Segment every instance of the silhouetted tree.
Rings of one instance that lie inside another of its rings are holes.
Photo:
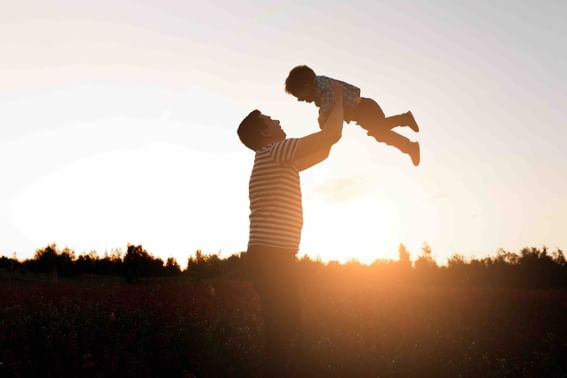
[[[163,262],[161,259],[152,257],[141,245],[131,245],[129,244],[125,255],[123,261],[124,274],[128,280],[134,280],[141,277],[159,276],[163,267]]]
[[[422,252],[421,254],[415,262],[415,268],[418,269],[430,269],[434,267],[437,267],[436,263],[432,255],[432,251],[431,248],[427,242],[424,242],[422,246]]]
[[[446,276],[445,283],[452,283],[460,285],[464,285],[470,283],[470,273],[467,269],[468,265],[463,255],[459,254],[455,254],[448,259],[447,264]]]
[[[75,260],[75,252],[68,248],[64,248],[57,256],[57,261],[56,265],[57,273],[62,277],[69,277],[75,275],[75,268],[74,264]]]
[[[99,259],[95,261],[95,271],[97,274],[114,275],[125,275],[125,272],[123,262],[122,251],[119,249],[114,249],[109,252],[105,251],[103,258]]]
[[[558,266],[547,252],[547,247],[544,246],[541,250],[534,248],[524,248],[520,251],[520,255],[518,259],[518,267],[520,271],[522,286],[527,286],[548,287],[552,286],[554,280],[557,273]]]
[[[438,269],[438,267],[433,257],[431,248],[427,242],[423,242],[421,254],[417,259],[414,264],[417,277],[418,280],[423,283],[434,283],[435,279],[435,274]]]
[[[423,284],[462,285],[488,287],[506,287],[563,288],[567,287],[567,262],[562,249],[551,252],[545,246],[541,248],[527,247],[516,253],[499,249],[495,255],[467,260],[463,255],[457,254],[448,259],[447,266],[438,266],[433,257],[431,247],[424,241],[420,255],[412,266],[409,253],[404,244],[400,244],[398,249],[399,260],[378,259],[368,266],[353,258],[343,265],[335,261],[324,264],[319,259],[315,261],[306,256],[297,261],[299,269],[298,273],[301,279],[313,282],[332,282],[340,284],[370,281],[375,284],[416,282]],[[68,277],[78,273],[113,275],[121,275],[130,280],[142,277],[173,276],[182,273],[176,259],[169,257],[164,265],[163,260],[154,257],[140,245],[128,245],[125,255],[118,249],[105,253],[103,258],[99,258],[94,250],[77,257],[69,247],[60,251],[54,243],[35,251],[34,257],[21,263],[15,258],[0,257],[0,268],[14,273],[17,268],[22,272],[52,273],[54,277]],[[208,255],[197,249],[195,254],[188,258],[188,264],[184,274],[193,279],[245,279],[247,275],[245,263],[246,253],[234,254],[224,259],[215,254]],[[12,280],[13,273],[7,277]]]
[[[194,256],[189,257],[187,266],[186,273],[190,278],[195,279],[206,279],[211,278],[217,276],[220,272],[221,262],[220,258],[216,255],[210,255],[204,254],[201,250],[197,250]]]
[[[567,262],[563,252],[561,249],[557,249],[556,251],[552,252],[552,257],[555,263],[561,266],[567,265]]]
[[[400,266],[404,268],[411,268],[410,254],[407,249],[405,245],[401,243],[399,246],[398,251],[399,257],[398,261]]]
[[[103,272],[97,272],[97,263],[99,259],[95,251],[91,251],[85,254],[81,254],[77,259],[75,263],[77,272],[82,273],[92,274],[96,273],[101,274],[106,274]]]
[[[410,275],[412,272],[412,263],[410,259],[410,254],[405,245],[401,243],[398,248],[398,256],[399,256],[398,260],[395,264],[396,269],[395,276],[396,281],[401,282],[407,282],[411,280]],[[385,275],[385,271],[380,274]]]
[[[245,253],[239,253],[229,256],[227,259],[223,260],[223,274],[226,278],[233,279],[243,279],[247,277],[247,272],[244,263],[244,257]]]
[[[165,267],[165,271],[166,275],[171,276],[178,275],[181,271],[180,267],[175,258],[171,257],[169,257],[166,261]]]
[[[44,248],[36,250],[33,259],[33,264],[31,265],[32,271],[36,272],[45,273],[55,271],[57,262],[57,255],[56,244],[50,244]]]
[[[20,268],[22,264],[16,259],[14,258],[9,258],[5,256],[1,256],[0,259],[0,269],[4,269],[8,271],[8,272],[12,272]]]
[[[72,276],[74,273],[74,262],[75,256],[73,251],[67,248],[66,248],[61,251],[58,250],[56,244],[52,243],[44,248],[36,250],[33,258],[28,265],[32,272],[47,273],[52,273],[55,278],[59,276],[66,277]]]

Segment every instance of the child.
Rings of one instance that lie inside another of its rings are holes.
[[[285,83],[286,92],[296,97],[298,101],[313,102],[319,107],[319,124],[322,128],[333,106],[335,100],[334,93],[330,84],[337,81],[343,88],[344,121],[349,122],[354,121],[366,130],[368,135],[374,137],[377,141],[382,142],[397,148],[411,157],[412,162],[416,167],[420,162],[420,147],[418,142],[412,142],[407,138],[393,131],[393,127],[402,126],[410,127],[413,131],[418,132],[419,128],[411,112],[386,117],[379,105],[373,99],[360,97],[360,89],[350,84],[324,76],[319,76],[308,66],[303,65],[293,68],[290,72]]]

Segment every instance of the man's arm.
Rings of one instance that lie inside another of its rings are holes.
[[[330,84],[321,88],[320,101],[319,113],[318,120],[319,126],[322,130],[325,126],[326,120],[327,120],[335,104],[336,100],[335,92],[333,88],[333,83],[328,83]],[[341,99],[342,102],[342,96]]]
[[[341,138],[343,125],[343,112],[342,89],[340,85],[332,83],[332,87],[335,99],[335,103],[322,129],[322,130],[299,139],[295,156],[296,167],[301,170],[300,165],[305,169],[325,159],[328,155],[331,146]]]

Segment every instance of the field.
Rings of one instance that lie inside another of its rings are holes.
[[[258,377],[263,356],[261,314],[256,296],[248,282],[222,280],[199,282],[182,279],[159,279],[130,283],[104,278],[57,280],[2,281],[0,288],[0,377],[52,376],[99,377],[115,376],[128,377]],[[306,377],[567,377],[567,291],[426,287],[396,285],[380,286],[370,284],[341,282],[324,284],[307,283],[302,286],[305,336],[301,366]]]

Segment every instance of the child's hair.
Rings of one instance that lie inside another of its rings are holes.
[[[309,67],[305,65],[301,65],[293,68],[290,72],[285,82],[285,88],[286,92],[296,96],[298,91],[307,85],[312,85],[316,75],[314,71]]]
[[[261,113],[260,111],[256,109],[249,113],[241,122],[237,130],[238,135],[242,143],[246,146],[254,151],[258,150],[262,147],[261,142],[260,130],[265,126],[262,118],[260,117]]]

